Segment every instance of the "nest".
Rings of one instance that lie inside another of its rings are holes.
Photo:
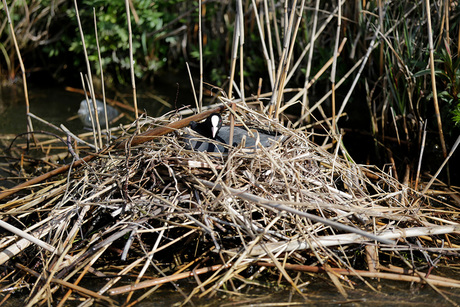
[[[311,141],[312,137],[332,140],[329,135],[313,135],[304,130],[293,130],[252,110],[238,108],[237,123],[245,123],[247,129],[264,129],[284,136],[269,147],[257,146],[256,150],[247,150],[243,143],[225,153],[212,153],[193,151],[185,147],[184,134],[201,138],[188,128],[180,129],[136,146],[131,146],[131,135],[125,135],[124,146],[107,150],[95,159],[69,171],[65,176],[30,189],[31,193],[2,203],[2,222],[33,237],[35,241],[21,233],[13,236],[8,232],[2,233],[0,260],[10,281],[15,280],[14,289],[26,287],[30,305],[42,303],[53,297],[64,302],[70,298],[84,298],[87,304],[96,301],[106,304],[115,304],[117,299],[127,297],[134,303],[154,294],[159,285],[170,282],[177,288],[177,280],[191,277],[194,287],[183,299],[183,304],[197,297],[207,297],[223,290],[238,292],[264,282],[278,280],[279,276],[302,297],[308,289],[305,276],[294,280],[292,271],[326,273],[342,295],[348,297],[344,284],[352,283],[349,276],[386,278],[427,283],[434,287],[443,286],[460,287],[459,281],[421,273],[420,267],[407,260],[407,249],[418,255],[425,266],[433,256],[442,255],[458,260],[458,238],[446,235],[459,232],[460,226],[450,220],[445,211],[431,207],[432,200],[400,183],[390,175],[374,167],[354,163],[340,143],[319,146]],[[105,283],[96,289],[78,285],[81,279],[95,275]],[[168,124],[165,118],[140,120],[141,129]],[[226,114],[224,124],[230,124]]]

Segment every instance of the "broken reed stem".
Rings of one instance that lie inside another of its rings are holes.
[[[30,131],[34,131],[31,119],[27,114],[31,113],[30,112],[30,108],[28,92],[27,80],[25,72],[25,68],[17,41],[12,21],[9,13],[9,9],[6,0],[3,0],[3,7],[6,13],[9,27],[11,35],[17,55],[21,70],[23,83],[24,93],[26,106],[26,110],[27,126],[26,128],[28,133],[27,137],[28,143],[30,140]],[[35,143],[37,143],[35,136],[33,136]],[[12,3],[12,7],[13,5],[15,3]]]
[[[372,39],[365,55],[362,62],[359,70],[346,96],[343,101],[341,106],[336,116],[340,117],[344,110],[351,96],[364,68],[371,53],[378,45],[375,43],[377,39],[377,34],[380,29],[377,29]]]
[[[79,30],[81,38],[83,51],[84,52],[85,60],[87,68],[87,74],[89,90],[93,104],[95,116],[97,132],[97,139],[99,142],[98,148],[103,148],[101,132],[99,121],[97,107],[95,95],[93,84],[91,69],[89,60],[87,52],[85,40],[78,9],[77,0],[74,0],[74,6]]]
[[[278,65],[278,68],[275,76],[275,80],[273,90],[273,94],[270,100],[269,109],[268,113],[270,117],[274,116],[276,110],[276,106],[278,101],[281,97],[279,97],[279,93],[281,81],[282,70],[284,66],[284,62],[286,59],[288,46],[289,44],[289,37],[288,33],[284,33],[284,37],[283,48]],[[287,11],[287,0],[285,3],[285,11]],[[294,5],[293,7],[293,11],[294,11]],[[293,16],[293,12],[291,12],[292,14]],[[290,25],[292,26],[292,22]]]
[[[198,113],[202,113],[203,92],[203,56],[202,43],[203,45],[202,36],[202,4],[203,6],[202,0],[199,0],[199,19],[198,32],[199,52],[200,72],[199,94],[199,106]]]
[[[431,9],[429,0],[425,0],[426,11],[427,15],[427,24],[429,47],[429,51],[430,61],[429,63],[430,67],[431,85],[432,83],[433,100],[435,111],[436,121],[437,119],[438,130],[444,158],[448,157],[447,156],[447,150],[443,133],[441,117],[439,108],[437,92],[436,83],[435,70],[434,49],[432,29],[431,20]]]
[[[374,272],[367,271],[361,270],[352,270],[339,268],[301,265],[288,264],[284,264],[284,267],[289,270],[293,270],[302,272],[319,273],[323,273],[332,272],[336,274],[350,276],[357,276],[371,278],[380,278],[384,279],[401,281],[422,283],[425,281],[418,276],[399,274],[392,273]],[[431,275],[425,278],[434,285],[439,286],[460,288],[460,282],[456,280],[452,279],[438,279],[438,276],[431,276]],[[275,264],[266,262],[259,261],[254,264],[256,265],[266,267],[275,267]]]
[[[336,37],[334,49],[333,61],[330,80],[331,80],[332,100],[332,116],[331,133],[335,138],[336,132],[337,134],[336,127],[336,115],[335,117],[336,110],[335,87],[336,71],[338,52],[340,36],[341,26],[342,10],[342,6],[339,2],[338,9],[337,28],[336,33]]]
[[[7,223],[2,220],[0,220],[0,227],[1,227],[15,234],[20,237],[24,238],[28,240],[36,245],[41,247],[51,252],[55,252],[55,248],[47,243],[17,228]]]
[[[280,84],[279,97],[276,105],[275,112],[275,118],[279,119],[280,112],[281,98],[283,94],[286,83],[287,74],[289,70],[289,66],[291,62],[293,52],[300,23],[302,19],[304,8],[305,0],[302,0],[300,8],[300,14],[297,14],[297,18],[296,22],[295,27],[292,33],[292,37],[289,43],[290,45],[288,54],[286,59],[284,63]],[[295,16],[296,8],[296,1],[294,1],[291,14],[289,31],[287,31],[287,35],[291,35],[291,31],[290,29],[292,26],[293,20]]]
[[[98,36],[97,21],[96,16],[95,9],[93,6],[93,15],[94,19],[95,35],[96,43],[98,55],[99,65],[100,70],[101,86],[103,100],[104,112],[105,121],[107,137],[107,143],[108,145],[111,139],[111,134],[107,113],[107,105],[105,93],[105,86],[103,70],[102,64],[102,60],[99,43]]]
[[[130,0],[125,0],[126,13],[127,17],[128,32],[129,46],[130,65],[131,77],[131,81],[133,93],[133,101],[135,112],[136,126],[139,130],[138,113],[137,99],[136,88],[135,75],[134,68],[133,49],[132,36],[131,15],[129,5]]]
[[[189,66],[188,62],[186,62],[186,65],[190,81],[192,89],[192,91],[194,98],[197,111],[199,114],[200,106],[197,97],[195,88],[191,72]]]
[[[317,222],[345,231],[357,234],[382,243],[392,245],[395,243],[394,241],[379,237],[369,233],[356,228],[351,227],[346,225],[322,218],[290,207],[277,202],[270,201],[261,197],[247,193],[229,187],[203,180],[199,180],[199,182],[211,189],[215,189],[220,191],[225,190],[229,192],[233,195],[250,201],[260,205],[266,207],[295,214],[299,216],[305,217],[313,221]]]
[[[96,152],[99,151],[99,147],[97,143],[97,138],[96,134],[95,121],[92,110],[94,110],[90,104],[85,84],[85,80],[82,72],[80,72],[81,79],[82,83],[83,90],[85,94],[85,97],[87,105],[88,111],[90,118],[92,126],[92,130],[94,146]],[[97,117],[97,112],[96,115]]]
[[[272,14],[269,14],[267,0],[264,0],[264,8],[266,24],[268,40],[269,41],[269,45],[268,47],[270,55],[270,65],[268,65],[269,73],[271,77],[270,86],[271,84],[271,89],[273,92],[274,88],[274,80],[276,68],[275,67],[275,58],[273,49],[272,34],[270,23],[270,20],[274,20],[273,21],[275,27],[273,32],[275,33],[275,38],[278,44],[279,42],[279,38],[276,19],[276,10],[272,10]]]
[[[279,119],[279,111],[281,103],[283,96],[283,92],[291,58],[297,33],[298,27],[293,31],[293,26],[296,10],[297,0],[294,0],[291,9],[291,13],[289,19],[289,23],[287,29],[286,29],[284,46],[285,50],[283,50],[283,56],[280,62],[280,74],[277,78],[278,82],[278,86],[275,104],[274,115],[275,119]],[[302,0],[302,4],[306,1]],[[297,18],[301,18],[302,14]]]
[[[304,82],[305,91],[302,97],[301,117],[303,117],[305,113],[308,108],[308,97],[307,92],[308,94],[307,86],[309,83],[310,74],[311,70],[313,54],[314,50],[314,45],[316,37],[316,31],[318,16],[319,4],[320,0],[316,0],[315,9],[313,18],[313,22],[310,42],[308,45],[310,48],[305,75],[305,84]],[[288,81],[291,77],[289,75],[287,79]],[[291,73],[295,72],[292,69]],[[297,62],[300,63],[300,61]]]
[[[168,282],[176,281],[182,279],[193,276],[199,275],[210,272],[216,271],[222,269],[228,268],[233,264],[227,264],[223,265],[216,265],[195,270],[181,273],[169,276],[167,278],[163,277],[138,283],[134,285],[129,285],[111,289],[108,291],[109,295],[116,295],[145,288],[150,287]]]
[[[239,44],[240,50],[239,54],[240,62],[240,90],[241,100],[243,104],[245,104],[245,100],[244,71],[244,48],[243,50],[245,39],[244,32],[244,16],[242,4],[242,0],[238,0],[237,2],[239,14],[238,15],[238,21],[240,25],[239,28]],[[230,144],[232,144],[231,141]]]
[[[239,15],[243,13],[239,8],[239,2],[242,0],[238,0],[236,4],[236,9],[235,28],[233,37],[232,48],[231,66],[230,71],[230,75],[228,95],[229,99],[233,99],[233,87],[235,75],[236,67],[236,63],[238,51],[238,42],[240,41],[242,29],[239,28],[244,24],[241,21],[242,16]],[[229,144],[233,143],[235,119],[233,114],[234,112],[230,116],[230,127]],[[235,107],[233,106],[233,112]],[[242,55],[239,56],[242,57]]]
[[[290,72],[286,80],[286,84],[288,83],[300,65],[307,52],[309,51],[311,46],[311,42],[307,44],[307,45],[302,52],[295,63],[292,67]],[[318,30],[314,35],[314,37],[315,41],[326,28],[327,26],[335,16],[336,12],[337,12],[338,8],[335,8],[334,11],[329,14],[329,15]],[[343,4],[346,0],[341,0],[339,4]],[[307,64],[308,66],[308,61]]]
[[[322,67],[304,88],[303,88],[292,98],[282,107],[281,106],[280,112],[282,112],[288,107],[292,105],[306,92],[333,63],[333,57],[331,57]],[[313,107],[308,110],[308,113],[305,113],[295,124],[294,122],[294,127],[298,126],[311,112],[323,102],[327,98],[323,98],[320,103],[317,102]],[[339,56],[347,40],[344,38],[341,43],[338,50],[338,56]],[[346,78],[350,75],[353,70],[352,70],[339,81],[338,86],[344,82]],[[325,94],[330,96],[330,93]]]
[[[274,49],[270,48],[270,56],[268,53],[267,47],[263,33],[262,26],[261,16],[259,17],[256,1],[252,0],[253,8],[254,13],[257,26],[259,32],[259,36],[261,40],[262,48],[263,53],[271,86],[273,91],[273,82],[274,68],[272,64],[273,62],[273,50]],[[265,15],[266,28],[267,32],[267,35],[269,42],[270,47],[272,43],[271,38],[271,32],[269,24],[269,17],[268,10],[266,10]],[[266,9],[266,0],[263,1],[264,9]]]
[[[455,151],[460,143],[460,135],[459,135],[451,150],[448,155],[443,162],[431,179],[428,184],[424,188],[422,193],[425,194],[429,189],[433,183],[436,179],[439,174],[452,156]]]
[[[418,162],[416,176],[414,188],[417,192],[418,189],[418,185],[420,178],[420,173],[425,146],[426,138],[426,129],[427,121],[425,121],[423,127],[423,132],[422,139],[420,147],[419,160]]]

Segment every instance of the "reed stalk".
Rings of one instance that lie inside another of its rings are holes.
[[[337,28],[336,33],[336,37],[334,49],[333,63],[332,65],[330,81],[331,81],[332,101],[332,115],[331,134],[334,136],[336,133],[336,119],[335,114],[336,110],[335,87],[336,72],[337,66],[337,61],[339,44],[341,28],[342,10],[342,6],[339,2],[338,9]]]
[[[138,118],[138,110],[137,101],[136,86],[135,77],[133,52],[134,54],[132,39],[131,13],[130,12],[129,0],[125,0],[126,13],[127,19],[128,32],[129,48],[130,63],[131,81],[132,88],[133,94],[133,103],[135,112],[135,119],[137,120]],[[139,128],[139,125],[137,121],[136,123],[137,128]]]
[[[252,0],[252,2],[254,9],[253,9],[257,26],[259,32],[259,36],[261,40],[262,48],[263,53],[266,64],[270,82],[272,90],[273,90],[274,67],[273,63],[274,63],[273,49],[274,48],[270,48],[270,56],[267,49],[267,45],[265,41],[265,38],[263,34],[262,21],[262,16],[259,16],[257,9],[257,5],[255,1],[256,0]],[[267,33],[268,43],[270,47],[272,46],[271,30],[269,24],[269,17],[267,5],[267,0],[264,0],[263,4],[265,11],[265,26]],[[239,8],[236,13],[239,14]]]
[[[193,80],[189,66],[189,65],[187,62],[186,65],[190,81],[192,88],[192,92],[194,96],[195,104],[197,112],[200,110],[200,105],[197,97],[195,88]]]
[[[203,53],[202,46],[203,42],[202,37],[202,7],[203,5],[202,0],[199,0],[199,15],[198,37],[199,47],[200,75],[199,96],[199,104],[198,113],[202,113],[203,97]]]
[[[426,0],[425,3],[427,18],[429,50],[430,61],[429,61],[431,81],[433,97],[433,101],[435,110],[435,113],[440,141],[444,158],[446,159],[447,155],[447,150],[444,138],[444,135],[442,126],[442,122],[440,113],[438,99],[438,95],[436,85],[435,69],[434,50],[433,38],[431,20],[431,8],[429,0]]]
[[[97,125],[95,117],[98,118],[97,109],[96,107],[95,116],[93,113],[94,108],[91,108],[94,106],[90,105],[90,104],[85,84],[85,80],[83,76],[83,73],[80,73],[81,80],[83,89],[84,94],[85,92],[85,97],[87,105],[87,107],[90,117],[92,128],[93,139],[94,145],[93,147],[95,148],[96,152],[100,150],[98,145],[96,131],[97,131],[96,126]]]
[[[316,31],[318,16],[319,5],[320,1],[316,0],[315,5],[311,35],[311,39],[309,44],[308,45],[305,49],[309,48],[309,53],[305,75],[305,82],[304,86],[306,89],[302,97],[302,102],[301,117],[303,117],[305,113],[305,112],[308,108],[308,105],[307,86],[309,82],[312,63],[314,47],[314,45],[316,37]],[[291,79],[288,76],[287,80]],[[299,57],[302,58],[303,56]],[[292,70],[291,73],[293,72]]]
[[[294,300],[312,299],[306,287],[311,274],[324,274],[344,297],[348,297],[348,276],[354,276],[374,291],[368,277],[428,284],[445,302],[456,303],[438,287],[460,287],[460,281],[434,275],[438,261],[442,260],[446,265],[455,264],[460,255],[459,224],[455,218],[458,210],[450,201],[456,198],[457,188],[444,186],[437,177],[460,143],[460,136],[437,173],[425,185],[421,169],[426,137],[421,137],[418,170],[412,175],[409,163],[403,165],[404,177],[396,172],[399,157],[386,146],[390,164],[382,170],[375,166],[355,163],[341,143],[346,136],[343,131],[334,138],[331,132],[339,132],[337,122],[346,115],[343,111],[368,66],[379,43],[388,44],[387,56],[396,62],[376,81],[365,78],[368,107],[373,109],[373,125],[377,123],[376,111],[383,107],[384,120],[391,120],[397,134],[381,140],[405,145],[410,143],[411,119],[386,96],[383,105],[371,105],[386,77],[394,77],[392,69],[410,77],[411,70],[399,48],[392,45],[399,19],[385,32],[383,26],[390,24],[386,10],[396,6],[386,1],[371,10],[371,3],[353,20],[342,0],[327,13],[318,0],[313,7],[305,7],[305,1],[286,1],[282,4],[267,0],[247,2],[248,13],[240,0],[234,10],[236,14],[228,96],[222,89],[217,105],[207,107],[205,111],[175,122],[170,119],[191,114],[192,110],[175,110],[156,118],[143,116],[129,124],[110,131],[120,138],[101,151],[95,135],[96,152],[62,167],[50,162],[44,165],[55,169],[0,194],[0,225],[8,229],[0,241],[0,263],[4,264],[9,293],[26,283],[30,296],[29,305],[52,304],[58,300],[61,307],[78,299],[83,307],[99,302],[110,305],[114,296],[127,307],[153,296],[162,284],[169,282],[182,296],[182,304],[194,304],[194,298],[214,299],[222,292],[238,295],[268,281],[291,286]],[[260,78],[257,94],[251,97],[247,88],[254,83],[243,74],[244,58],[251,43],[245,34],[256,22],[272,92],[263,92]],[[235,146],[204,138],[188,127],[191,120],[198,121],[223,110],[223,125],[247,131],[242,141]],[[301,108],[315,82],[331,68],[329,76],[332,88],[306,110],[296,123],[289,122],[288,108],[298,103]],[[371,43],[363,49],[357,38],[351,45],[356,57],[354,65],[341,76],[337,61],[346,43],[340,36],[346,23],[348,33],[355,29]],[[316,64],[316,46],[328,28],[335,47],[325,63]],[[322,104],[330,97],[337,104],[339,89],[348,79],[351,84],[339,110],[329,115]],[[56,145],[56,140],[40,139],[39,146],[53,155],[67,155],[72,146]],[[308,42],[299,47],[305,12],[311,10],[314,14]],[[189,143],[190,139],[223,147],[223,152],[197,152]],[[288,83],[296,78],[302,61],[308,66],[304,86],[287,88]],[[87,292],[82,281],[91,275],[108,280]],[[76,137],[64,127],[49,125],[82,142],[90,141],[91,133],[81,134]],[[18,165],[27,170],[35,160],[19,157],[8,165]],[[199,39],[202,44],[201,29],[205,1],[199,1]],[[95,98],[92,82],[81,74],[83,86]],[[297,127],[306,117],[322,116],[309,126]],[[186,294],[176,281],[194,283],[194,288]],[[136,16],[133,4],[126,2],[126,14]],[[266,98],[273,113],[264,114],[262,102]],[[15,140],[12,149],[20,153],[25,145]],[[204,109],[199,98],[193,89],[197,110]],[[270,144],[261,144],[265,132],[272,137]],[[367,29],[378,21],[378,25],[368,37]],[[406,16],[424,1],[409,6]],[[337,26],[329,26],[332,18],[338,18]],[[391,97],[399,95],[395,86]],[[367,23],[354,26],[354,21]],[[204,55],[200,49],[200,65]],[[415,175],[415,185],[409,180]],[[33,264],[33,270],[24,267]],[[309,272],[308,276],[296,272]]]
[[[97,138],[95,138],[95,142],[99,142],[96,147],[98,149],[103,147],[102,142],[101,128],[100,127],[96,101],[93,84],[91,69],[89,60],[87,52],[86,45],[84,37],[84,33],[82,27],[79,14],[78,5],[76,0],[74,0],[74,5],[78,26],[81,38],[86,65],[89,91],[91,96],[95,116],[95,120],[97,131]]]
[[[11,17],[10,16],[9,9],[6,0],[2,0],[4,9],[6,14],[9,28],[10,32],[14,45],[18,58],[21,70],[24,92],[25,101],[26,105],[27,131],[28,132],[34,131],[31,119],[28,115],[30,112],[29,95],[27,83],[26,72],[19,47],[17,41]],[[26,135],[29,142],[30,135],[30,134]],[[36,141],[35,138],[34,136],[34,141]]]
[[[99,43],[98,35],[97,22],[95,8],[93,8],[94,25],[95,29],[95,34],[97,50],[98,53],[99,65],[101,82],[102,100],[104,108],[105,125],[106,129],[107,137],[107,144],[109,144],[111,139],[111,134],[107,113],[107,105],[105,91],[105,86],[103,70],[101,53]]]

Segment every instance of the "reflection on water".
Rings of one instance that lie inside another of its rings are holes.
[[[29,85],[29,94],[30,112],[39,117],[59,127],[62,123],[71,131],[78,134],[85,131],[84,126],[78,117],[78,111],[80,106],[80,102],[85,99],[84,95],[74,92],[66,91],[64,87],[53,87],[49,88],[35,87]],[[165,113],[171,109],[166,106],[168,104],[174,108],[189,104],[194,104],[193,95],[187,85],[181,86],[178,99],[181,102],[175,100],[178,90],[173,78],[169,80],[163,80],[156,85],[155,89],[150,88],[138,89],[137,94],[138,108],[140,112],[145,112],[150,116],[155,117]],[[13,87],[5,87],[0,89],[0,134],[18,134],[26,131],[26,106],[22,85],[19,84]],[[107,94],[107,98],[112,99],[128,104],[132,105],[133,101],[132,96],[132,88],[123,89],[124,94]],[[52,129],[43,124],[32,119],[34,130],[42,130],[51,131]],[[134,118],[134,114],[128,111],[128,116],[121,123],[128,123]],[[126,110],[118,109],[118,111],[126,112]],[[181,80],[182,85],[185,81]]]
[[[231,290],[229,292],[219,291],[212,297],[198,298],[199,293],[193,298],[188,306],[332,306],[342,305],[352,306],[449,306],[448,302],[427,285],[412,284],[404,282],[388,281],[383,280],[379,282],[371,279],[366,279],[376,291],[372,290],[357,278],[351,278],[355,289],[351,289],[343,283],[349,298],[344,298],[325,275],[315,276],[308,276],[302,273],[299,277],[299,284],[309,281],[307,285],[300,288],[304,298],[285,283],[280,286],[264,287],[249,286],[242,289],[238,295],[232,295]],[[169,284],[163,285],[149,297],[134,306],[145,307],[155,306],[160,307],[179,306],[192,291],[194,286],[192,279],[179,281],[176,285],[181,291]],[[88,279],[82,281],[80,285],[93,291],[99,291],[108,280]],[[10,297],[5,306],[10,307],[22,305],[26,297],[22,297],[19,292]],[[441,288],[442,292],[454,302],[460,302],[460,290]],[[119,295],[110,297],[116,300],[121,307],[126,301],[126,295]],[[142,295],[144,291],[135,291],[129,302],[134,301]],[[76,306],[83,301],[69,300],[67,305]],[[291,271],[291,278],[295,275]],[[123,285],[119,281],[118,286]]]
[[[82,96],[81,94],[69,92],[62,88],[38,88],[30,87],[29,93],[30,112],[39,117],[57,126],[63,124],[72,131],[78,133],[82,131],[83,125],[79,122],[78,118],[72,119],[77,113]],[[21,88],[3,88],[0,98],[0,105],[3,110],[0,115],[0,133],[5,134],[18,134],[26,131],[26,105],[24,96]],[[34,120],[32,120],[34,130],[44,130],[52,132],[57,132]]]

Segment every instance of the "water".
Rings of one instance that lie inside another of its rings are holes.
[[[81,101],[86,98],[83,94],[67,91],[64,86],[43,87],[39,85],[29,84],[29,93],[30,112],[39,117],[59,127],[63,123],[72,133],[80,133],[85,131],[84,126],[77,116]],[[164,73],[155,80],[155,86],[138,86],[137,92],[138,110],[154,117],[161,115],[174,108],[189,105],[194,106],[195,104],[189,80],[185,75],[170,74]],[[26,107],[22,84],[0,88],[0,135],[22,133],[27,131],[26,124]],[[105,97],[128,104],[133,108],[132,88],[116,88],[120,93],[107,93]],[[52,128],[33,120],[34,130],[43,130],[54,132]],[[127,116],[119,123],[131,123],[135,113],[118,108],[119,111],[126,112]],[[171,107],[166,106],[168,103]]]
[[[84,95],[67,91],[63,87],[43,88],[32,88],[29,91],[30,112],[39,117],[59,127],[62,123],[71,131],[75,133],[80,133],[85,131],[84,126],[78,117],[78,111],[80,106],[80,102],[85,99]],[[26,105],[24,96],[22,92],[22,88],[3,88],[0,97],[0,134],[18,134],[26,131]],[[161,112],[165,112],[169,109],[155,101],[142,98],[139,101],[139,110],[145,111],[152,116],[157,116]],[[42,130],[53,132],[58,132],[34,119],[32,121],[35,131]],[[122,123],[126,123],[130,121],[126,118]],[[135,116],[130,112],[126,112],[132,117]],[[132,98],[127,97],[127,100],[132,102]]]
[[[310,282],[301,289],[304,298],[284,282],[280,285],[273,285],[269,288],[252,286],[244,288],[239,295],[233,295],[229,292],[219,291],[212,297],[198,298],[199,293],[191,300],[195,306],[336,306],[340,305],[351,306],[424,306],[449,306],[448,302],[427,285],[422,286],[409,283],[383,280],[379,282],[372,279],[366,279],[377,291],[373,291],[355,277],[350,278],[353,282],[355,289],[351,289],[344,283],[348,297],[344,298],[324,274],[313,276],[301,273],[300,279],[304,282]],[[179,291],[170,284],[165,284],[150,296],[135,306],[144,307],[155,306],[162,307],[177,306],[186,299]],[[18,306],[24,304],[25,294],[16,293],[9,298],[5,306]],[[186,297],[193,289],[193,278],[180,281],[177,285]],[[440,288],[444,294],[453,302],[460,302],[460,289],[452,289]],[[106,281],[92,282],[84,279],[80,285],[93,291],[98,291]],[[120,306],[126,302],[126,295],[111,296]],[[145,292],[136,290],[130,302],[132,302]],[[69,300],[66,306],[77,306],[82,302]],[[293,278],[296,274],[295,272],[288,272]],[[91,284],[95,285],[92,289]],[[189,304],[185,306],[193,306]]]

